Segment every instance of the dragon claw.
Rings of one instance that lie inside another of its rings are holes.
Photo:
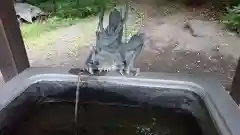
[[[128,67],[126,70],[126,74],[129,75],[130,75],[130,69]]]
[[[103,27],[104,9],[101,13],[99,20],[98,29],[96,33],[97,38],[96,39],[96,45],[91,47],[91,54],[88,60],[88,68],[84,69],[90,74],[95,74],[97,72],[101,73],[104,72],[119,72],[122,76],[126,75],[127,76],[136,76],[140,73],[139,69],[133,69],[133,64],[135,59],[138,55],[142,49],[144,41],[143,40],[143,34],[138,32],[138,33],[134,35],[129,39],[126,37],[128,39],[126,42],[122,42],[118,40],[118,39],[122,38],[123,34],[122,33],[123,29],[116,29],[117,30],[111,31],[110,30],[110,34],[113,34],[116,39],[112,36],[104,35],[104,33],[108,32],[109,28],[111,28],[112,23],[109,23],[106,29]],[[121,11],[115,10],[113,11],[115,16],[108,16],[112,18],[112,19],[119,20],[116,15],[119,14],[121,15]],[[106,63],[110,60],[112,61],[109,61],[114,63],[110,66],[106,66],[104,61],[107,60]],[[123,21],[118,22],[122,28],[123,28],[123,25],[127,22]],[[126,13],[123,19],[122,17],[123,20],[127,20],[127,15]],[[126,9],[128,9],[129,5],[126,5]],[[127,10],[124,12],[127,13]]]
[[[123,77],[124,73],[123,75],[123,69],[120,69],[119,72]]]
[[[133,76],[138,76],[140,74],[140,70],[141,69],[137,68],[135,70],[135,75]]]
[[[92,76],[94,74],[93,70],[90,66],[88,69],[88,71]]]

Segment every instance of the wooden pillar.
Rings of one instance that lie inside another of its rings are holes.
[[[12,78],[25,69],[29,67],[29,64],[27,55],[23,41],[20,30],[18,20],[17,22],[16,14],[14,8],[13,1],[9,0],[1,0],[0,9],[0,68],[5,81],[11,80]]]
[[[240,58],[239,58],[237,67],[235,73],[234,80],[233,78],[232,86],[230,94],[235,102],[239,105],[240,103]]]

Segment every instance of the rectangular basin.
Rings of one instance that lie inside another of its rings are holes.
[[[122,134],[141,135],[240,135],[240,112],[238,107],[219,82],[215,79],[208,77],[178,74],[154,73],[141,73],[136,77],[125,77],[115,73],[111,72],[103,76],[91,76],[83,75],[83,81],[80,86],[80,92],[78,118],[78,122],[74,122],[74,110],[75,96],[78,77],[68,73],[69,69],[59,68],[30,68],[6,83],[0,93],[0,131],[1,135],[57,135],[61,134],[66,135],[75,135],[76,133],[80,135],[118,135]]]

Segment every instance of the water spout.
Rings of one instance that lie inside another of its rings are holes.
[[[81,74],[78,75],[78,79],[76,91],[75,107],[75,116],[74,114],[75,118],[75,124],[76,128],[75,131],[75,135],[78,135],[78,130],[77,129],[78,125],[77,127],[78,123],[78,112],[79,100],[80,86],[81,81],[82,83],[81,78]]]

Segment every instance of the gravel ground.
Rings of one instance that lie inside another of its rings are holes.
[[[176,4],[154,5],[150,2],[149,2],[139,0],[132,6],[137,8],[140,12],[144,14],[143,19],[144,19],[142,27],[138,29],[145,34],[145,47],[136,62],[136,67],[140,67],[141,71],[158,72],[182,72],[190,74],[203,74],[215,76],[227,87],[229,87],[233,77],[236,65],[236,60],[240,54],[240,39],[233,33],[226,31],[222,25],[215,19],[216,15],[211,8],[187,8]],[[41,50],[29,48],[28,50],[28,55],[32,66],[54,66],[77,67],[82,66],[89,53],[90,47],[95,41],[95,29],[97,25],[97,18],[92,17],[73,26],[56,30],[57,37],[48,44],[50,45]],[[127,25],[132,25],[136,16],[133,12]]]

